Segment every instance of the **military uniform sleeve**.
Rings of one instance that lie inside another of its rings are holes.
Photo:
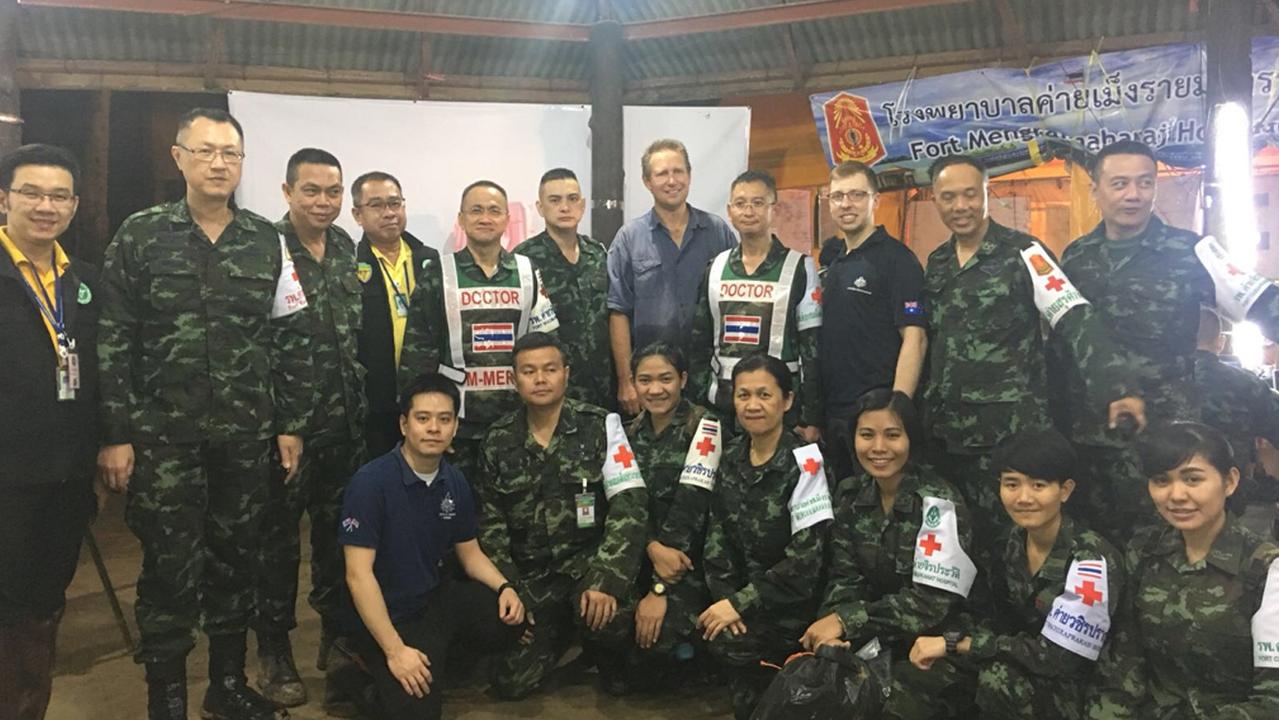
[[[1003,660],[1021,668],[1029,674],[1049,679],[1058,678],[1079,678],[1089,673],[1096,663],[1049,641],[1037,629],[1033,632],[1014,634],[1000,634],[979,630],[973,633],[970,653],[974,658]],[[1104,557],[1099,553],[1077,553],[1074,559],[1079,560],[1105,559],[1107,564],[1107,587],[1111,607],[1120,607],[1125,595],[1123,591],[1125,582],[1123,566],[1118,557]]]
[[[498,500],[498,494],[487,488],[482,488],[478,482],[473,482],[472,487],[474,496],[478,498],[480,507],[478,540],[481,546],[487,556],[509,581],[518,585],[520,581],[520,573],[513,561],[510,546],[510,535],[505,513]],[[489,482],[498,477],[498,469],[495,456],[499,451],[487,436],[481,451],[479,477]]]
[[[870,595],[868,583],[863,573],[856,553],[855,536],[852,531],[858,519],[853,504],[858,488],[855,479],[850,477],[841,482],[837,494],[836,522],[830,537],[831,564],[820,615],[837,614],[845,628],[859,627],[865,620],[864,606]]]
[[[712,600],[729,599],[742,585],[741,560],[734,551],[729,540],[725,525],[730,519],[712,498],[707,524],[707,534],[703,552],[703,569],[708,589]]]
[[[712,358],[714,351],[714,334],[719,331],[714,325],[708,293],[710,264],[702,274],[699,287],[689,346],[689,378],[687,396],[694,402],[700,404],[708,404],[708,393],[712,383],[719,382],[712,369]]]
[[[271,320],[272,353],[271,374],[272,389],[275,400],[275,430],[277,434],[294,435],[303,435],[310,424],[311,415],[317,405],[313,358],[310,346],[309,329],[310,318],[307,312],[302,311]]]
[[[1252,690],[1243,702],[1226,704],[1205,716],[1210,720],[1268,720],[1279,717],[1279,667],[1257,667],[1254,661]],[[1263,601],[1271,601],[1265,595],[1268,589],[1267,575],[1278,570],[1271,565],[1279,562],[1279,553],[1273,545],[1266,544],[1259,548],[1248,561],[1245,576],[1249,578],[1246,587],[1258,594],[1257,607],[1264,614]]]
[[[711,497],[711,492],[699,487],[687,484],[678,484],[671,507],[665,518],[658,519],[657,531],[655,537],[661,544],[679,550],[692,558],[703,549],[696,543],[705,533]]]
[[[801,603],[814,596],[813,579],[821,576],[829,530],[830,522],[823,522],[793,534],[782,558],[778,563],[751,578],[749,583],[729,597],[734,608],[741,613],[760,607],[765,609]]]
[[[117,233],[107,251],[101,275],[102,302],[99,321],[97,347],[99,361],[100,413],[104,444],[124,444],[132,441],[131,415],[135,400],[133,383],[134,339],[140,337],[138,297],[134,285],[141,268],[134,258],[134,223],[127,220]]]
[[[417,376],[437,371],[441,362],[441,354],[447,327],[443,306],[441,273],[439,263],[432,263],[432,267],[424,274],[422,282],[415,288],[410,300],[409,312],[406,322],[399,366],[397,370],[397,383],[400,390],[405,389]]]
[[[1112,632],[1099,658],[1094,672],[1095,684],[1086,704],[1086,717],[1090,720],[1138,720],[1147,697],[1147,683],[1140,631],[1135,615],[1135,597],[1140,574],[1140,556],[1134,544],[1125,555],[1124,563],[1126,584],[1123,588],[1117,612],[1112,620]]]
[[[895,640],[908,639],[940,626],[950,613],[965,602],[965,598],[950,592],[912,582],[897,592],[864,602],[850,604],[840,616],[848,638],[878,637],[882,640]],[[961,548],[973,548],[971,525],[966,505],[956,499],[955,504]],[[973,592],[979,592],[981,585],[977,585]],[[914,542],[909,551],[914,552]]]
[[[590,559],[588,569],[583,579],[583,588],[595,589],[617,598],[625,596],[630,590],[638,573],[647,540],[648,504],[648,492],[641,487],[622,491],[609,500],[603,535],[594,556]]]
[[[818,361],[818,340],[821,330],[820,322],[815,325],[799,328],[800,309],[806,304],[815,301],[808,296],[816,291],[820,298],[820,280],[815,277],[811,279],[814,290],[810,290],[809,271],[816,272],[810,258],[801,265],[800,272],[796,272],[791,295],[792,307],[790,322],[795,323],[798,354],[801,366],[801,378],[800,389],[801,403],[799,421],[801,425],[823,427],[823,399]],[[816,301],[819,308],[821,301]]]

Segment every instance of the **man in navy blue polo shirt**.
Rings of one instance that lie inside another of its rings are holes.
[[[853,473],[850,423],[859,397],[873,388],[892,388],[913,397],[920,379],[927,346],[922,267],[912,251],[874,222],[879,185],[874,171],[862,162],[846,161],[832,168],[828,190],[830,212],[841,233],[824,241],[820,254],[823,320],[819,340],[819,365],[824,396],[825,438],[831,447],[827,458],[839,478]]]
[[[459,471],[442,458],[457,431],[459,395],[455,384],[436,373],[416,379],[402,394],[400,426],[404,439],[395,449],[362,467],[347,486],[339,534],[345,552],[347,585],[365,632],[357,633],[356,645],[373,677],[384,715],[389,720],[417,720],[441,718],[442,700],[434,689],[437,674],[443,671],[451,642],[464,638],[470,648],[498,650],[520,638],[525,622],[525,608],[516,590],[478,546],[475,502],[468,484]],[[440,562],[451,547],[470,581],[441,578]]]

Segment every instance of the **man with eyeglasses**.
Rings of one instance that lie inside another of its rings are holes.
[[[360,323],[361,289],[356,273],[355,244],[336,222],[345,195],[340,163],[332,154],[317,148],[301,148],[289,158],[282,190],[289,210],[275,227],[283,236],[309,304],[303,313],[315,370],[315,411],[304,437],[306,452],[296,482],[270,484],[264,520],[255,625],[260,668],[259,687],[267,698],[287,708],[305,703],[307,696],[294,661],[288,633],[297,626],[295,611],[300,555],[299,522],[304,511],[310,515],[311,581],[310,604],[321,617],[320,670],[325,670],[338,628],[343,569],[336,533],[346,483],[364,461],[364,369],[357,359],[357,329]],[[340,700],[331,683],[326,684],[325,707],[330,709]]]
[[[187,717],[186,660],[200,628],[209,636],[209,685],[201,712],[206,719],[263,720],[276,717],[276,706],[247,686],[244,673],[247,628],[254,606],[255,572],[275,446],[289,483],[297,472],[313,399],[311,352],[304,329],[306,300],[283,238],[267,219],[230,204],[245,157],[240,124],[223,109],[197,108],[181,117],[171,155],[186,181],[185,198],[136,213],[124,222],[106,252],[98,343],[105,447],[99,452],[99,471],[113,490],[128,493],[126,522],[141,542],[143,553],[136,611],[141,638],[136,659],[146,665],[149,719],[179,720]]]
[[[477,475],[480,443],[492,422],[520,406],[515,387],[513,352],[516,340],[532,331],[555,332],[559,326],[557,315],[534,263],[525,255],[508,253],[500,244],[509,220],[507,193],[498,183],[481,179],[467,186],[462,193],[458,221],[466,237],[466,246],[443,259],[415,291],[408,320],[399,375],[401,389],[423,373],[438,372],[458,384],[462,394],[459,409],[460,427],[452,445],[455,454],[449,460],[478,488],[485,480]]]
[[[379,457],[390,451],[400,439],[396,376],[402,351],[410,298],[425,276],[439,265],[440,253],[406,231],[406,202],[399,181],[388,173],[374,170],[360,176],[352,183],[353,217],[364,232],[357,248],[357,277],[362,285],[362,322],[359,333],[359,359],[367,371],[365,385],[368,410],[365,432],[368,457]]]
[[[742,243],[715,256],[703,276],[692,332],[690,359],[691,397],[720,411],[723,417],[733,417],[732,370],[743,356],[762,351],[787,363],[799,392],[787,422],[807,442],[816,442],[821,436],[822,396],[817,361],[818,336],[823,322],[818,274],[812,257],[786,247],[770,230],[777,196],[775,179],[764,171],[746,171],[733,180],[726,212]]]
[[[630,375],[631,351],[661,340],[686,350],[697,303],[699,282],[710,259],[738,243],[730,228],[722,219],[688,204],[691,165],[686,147],[676,139],[660,139],[650,144],[641,158],[642,179],[654,199],[654,208],[622,226],[614,238],[608,254],[609,287],[608,292],[609,328],[619,407],[627,416],[639,413],[639,400]]]
[[[61,147],[27,144],[0,159],[0,210],[8,220],[0,230],[0,396],[0,502],[6,519],[0,525],[0,684],[0,717],[28,720],[43,719],[50,697],[56,635],[65,604],[65,591],[75,572],[82,536],[94,510],[93,471],[98,446],[95,336],[98,304],[97,271],[68,256],[59,241],[77,211],[78,167],[74,157]]]
[[[891,388],[913,396],[919,382],[927,345],[926,333],[927,317],[923,300],[923,270],[913,252],[874,222],[878,194],[878,180],[873,170],[862,162],[844,161],[832,168],[827,194],[830,212],[841,234],[824,241],[819,258],[822,278],[823,321],[819,346],[819,364],[825,396],[826,439],[832,450],[827,457],[839,478],[853,474],[854,466],[851,453],[851,429],[849,425],[858,399],[870,389]]]
[[[536,209],[546,222],[546,229],[517,246],[513,252],[530,257],[538,269],[555,308],[560,325],[559,336],[564,341],[568,367],[572,367],[573,381],[568,390],[569,397],[609,409],[616,403],[612,387],[612,366],[608,343],[607,274],[607,251],[603,244],[577,231],[585,210],[586,203],[576,173],[566,168],[555,168],[546,172],[540,180]]]

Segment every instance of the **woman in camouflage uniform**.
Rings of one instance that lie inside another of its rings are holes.
[[[996,565],[988,570],[993,598],[976,621],[965,621],[953,651],[968,659],[960,665],[969,683],[976,679],[976,703],[982,718],[993,720],[1048,718],[1075,720],[1082,717],[1086,690],[1110,626],[1110,612],[1121,600],[1125,574],[1120,553],[1105,539],[1062,512],[1076,487],[1072,478],[1076,457],[1070,442],[1055,429],[1020,431],[996,449],[993,459],[1001,501],[1014,526],[996,546]],[[948,655],[947,637],[919,636],[911,650],[910,661],[921,670],[929,671],[935,661]]]
[[[638,351],[631,360],[632,377],[642,410],[626,429],[649,493],[649,529],[645,563],[636,580],[638,603],[635,619],[635,640],[642,653],[638,682],[655,688],[672,658],[688,659],[694,651],[690,644],[696,633],[698,613],[709,604],[700,560],[710,499],[709,481],[698,484],[696,474],[685,473],[686,455],[700,447],[707,450],[706,457],[718,458],[718,424],[711,414],[682,396],[688,378],[686,358],[680,348],[658,341]],[[698,443],[704,421],[715,430],[709,443]]]
[[[1137,447],[1153,503],[1167,524],[1137,533],[1126,552],[1132,590],[1117,614],[1116,633],[1099,666],[1100,688],[1090,703],[1089,717],[1099,720],[1229,718],[1233,720],[1279,719],[1279,561],[1279,545],[1246,529],[1226,507],[1227,498],[1238,488],[1240,474],[1227,439],[1218,431],[1198,423],[1177,423],[1152,431]]]

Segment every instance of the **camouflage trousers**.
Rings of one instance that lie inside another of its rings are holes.
[[[1075,445],[1077,456],[1075,479],[1079,487],[1069,503],[1078,504],[1072,513],[1090,528],[1102,534],[1117,547],[1125,547],[1136,531],[1162,521],[1155,510],[1149,495],[1147,480],[1141,471],[1135,454],[1130,447],[1117,448],[1081,445]]]
[[[521,586],[521,595],[535,619],[531,643],[517,646],[496,657],[492,667],[491,685],[494,691],[501,698],[511,700],[523,698],[537,690],[547,679],[576,636],[580,634],[584,650],[600,663],[613,663],[619,667],[624,661],[633,635],[634,602],[625,598],[619,599],[619,606],[613,620],[598,631],[588,630],[580,613],[580,594],[573,579],[565,576],[556,576],[530,592]]]
[[[628,653],[628,672],[636,688],[659,690],[663,679],[686,659],[676,656],[677,648],[682,645],[700,646],[702,642],[698,626],[698,617],[710,604],[709,593],[700,577],[690,573],[674,586],[668,586],[666,611],[657,640],[651,648],[642,649],[632,641]],[[638,589],[631,605],[633,613],[622,619],[628,624],[634,638],[635,618],[639,602],[649,593],[651,586],[647,583]],[[640,578],[651,577],[651,571],[641,571]]]
[[[337,542],[339,517],[347,482],[364,461],[364,443],[356,440],[316,446],[307,439],[299,472],[292,482],[284,483],[279,476],[269,483],[261,533],[261,553],[257,576],[257,604],[253,628],[258,633],[283,634],[296,627],[296,602],[301,549],[299,523],[304,510],[310,517],[311,567],[312,588],[308,597],[309,605],[320,615],[325,628],[335,632],[344,581],[344,567],[342,551]],[[282,476],[282,469],[272,473]]]
[[[142,663],[182,661],[194,645],[198,628],[210,636],[244,634],[254,604],[254,575],[260,538],[260,524],[270,478],[270,440],[162,445],[134,444],[135,468],[128,487],[125,521],[142,545],[143,559],[137,586],[136,618],[141,638],[135,660]]]
[[[803,651],[798,642],[812,618],[801,621],[795,618],[770,618],[761,614],[749,613],[742,619],[749,631],[737,637],[725,630],[708,644],[712,656],[728,669],[735,720],[749,720],[765,691],[776,675],[776,670],[761,666],[762,661],[781,667],[790,655]]]
[[[948,452],[935,445],[928,454],[928,461],[939,476],[951,483],[963,496],[968,506],[973,528],[974,560],[980,567],[987,568],[1001,555],[1002,548],[998,547],[999,541],[1012,526],[1012,521],[1004,508],[999,494],[998,471],[992,467],[992,457],[990,453],[977,453],[967,454]]]
[[[929,671],[920,671],[908,662],[895,662],[892,669],[892,690],[885,705],[884,718],[892,720],[964,720],[977,717],[987,720],[1080,720],[1086,689],[1070,679],[1049,678],[1028,673],[1020,667],[998,660],[983,662],[977,668],[961,658],[957,663],[947,659],[938,660]]]
[[[905,649],[899,653],[895,648],[893,657],[897,660],[891,667],[891,690],[885,702],[882,717],[886,720],[965,720],[978,717],[986,720],[987,715],[974,713],[972,708],[973,688],[973,677],[961,671],[956,664],[945,658],[938,661],[927,671],[921,671],[904,658],[909,655]]]

